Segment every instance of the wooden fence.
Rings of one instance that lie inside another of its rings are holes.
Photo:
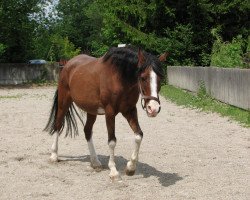
[[[42,80],[51,81],[56,81],[58,78],[59,71],[59,67],[58,63],[46,64],[37,64],[17,63],[0,63],[0,85],[13,85],[25,83],[29,82]]]
[[[223,102],[245,109],[250,110],[250,69],[239,69],[208,67],[190,67],[168,66],[167,73],[168,83],[175,86],[191,91],[196,92],[198,91],[201,83],[204,83],[207,91],[211,96]],[[59,63],[40,65],[31,65],[24,63],[13,64],[5,63],[0,63],[0,85],[11,85],[20,84],[33,81],[40,80],[57,81],[59,72]]]
[[[199,89],[201,83],[204,83],[207,93],[216,99],[229,104],[248,110],[250,110],[250,69],[223,68],[211,67],[189,67],[169,66],[167,70],[168,84],[179,87],[190,91],[197,92]]]

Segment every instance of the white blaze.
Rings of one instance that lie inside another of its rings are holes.
[[[158,98],[157,87],[158,89],[157,82],[157,77],[156,73],[152,70],[150,72],[150,88],[151,92],[150,96],[152,96],[156,98]],[[160,108],[160,107],[159,103],[155,100],[150,100],[147,106],[147,110],[149,114],[154,113],[153,115],[156,116]]]
[[[152,70],[150,72],[150,82],[151,96],[158,98],[156,97],[158,97],[157,92],[157,77],[156,73]]]

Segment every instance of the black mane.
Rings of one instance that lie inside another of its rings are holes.
[[[137,80],[138,75],[144,71],[147,67],[151,66],[156,74],[161,77],[165,76],[164,75],[164,72],[161,66],[161,64],[157,57],[145,52],[143,52],[143,54],[146,59],[144,64],[139,68],[137,67],[138,63],[138,51],[134,49],[125,47],[113,47],[108,50],[108,52],[104,55],[103,62],[105,62],[110,61],[112,65],[116,66],[118,71],[120,72],[122,77],[123,77],[127,80]]]

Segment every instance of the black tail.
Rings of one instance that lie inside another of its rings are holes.
[[[75,117],[75,113],[84,127],[84,123],[76,109],[73,103],[70,106],[65,116],[61,126],[60,130],[56,130],[56,118],[58,110],[58,90],[56,90],[54,97],[54,102],[51,111],[49,119],[45,128],[43,130],[49,132],[50,135],[52,135],[57,131],[58,131],[60,135],[63,130],[65,125],[65,120],[67,125],[66,132],[65,138],[66,137],[67,137],[69,134],[71,138],[73,132],[74,136],[79,135],[78,133],[78,129],[77,122]]]
[[[54,102],[51,110],[49,119],[45,128],[44,127],[44,131],[50,132],[48,133],[52,135],[54,134],[55,131],[56,133],[56,126],[55,128],[56,119],[58,108],[58,90],[56,90],[54,97]]]

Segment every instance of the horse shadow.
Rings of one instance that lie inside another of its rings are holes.
[[[136,175],[142,175],[143,178],[150,178],[148,177],[153,176],[157,177],[159,182],[162,186],[167,187],[173,185],[178,181],[179,181],[183,180],[183,177],[179,176],[178,173],[171,173],[163,172],[145,163],[139,162],[137,164],[137,168],[135,174]],[[90,160],[89,156],[60,156],[60,162],[77,161],[86,162],[90,162]],[[115,161],[116,161],[116,165],[118,170],[122,175],[125,174],[124,170],[123,171],[120,169],[124,169],[126,165],[128,161],[128,160],[121,156],[116,156]],[[108,166],[109,156],[102,155],[98,155],[98,157],[102,164],[102,166],[104,170],[109,170]]]

